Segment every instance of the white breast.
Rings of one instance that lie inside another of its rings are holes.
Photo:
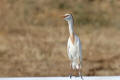
[[[74,45],[71,41],[69,37],[68,42],[68,53],[69,59],[73,60],[72,61],[78,58],[79,58],[80,55],[79,50],[79,38],[76,34],[75,36],[75,38]]]

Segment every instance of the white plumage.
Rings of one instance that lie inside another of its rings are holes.
[[[74,37],[75,41],[74,39],[74,45],[72,42],[69,36],[67,47],[68,56],[70,60],[72,63],[71,64],[73,69],[77,69],[81,68],[82,62],[82,56],[81,49],[81,45],[79,37],[75,34],[74,33]]]
[[[74,33],[73,26],[73,19],[72,14],[66,14],[62,17],[64,17],[64,20],[68,22],[69,27],[69,31],[70,35],[68,39],[67,50],[68,55],[70,62],[71,60],[71,65],[72,69],[76,69],[79,70],[79,74],[83,80],[82,75],[80,75],[80,72],[82,64],[82,54],[81,43],[79,37]]]

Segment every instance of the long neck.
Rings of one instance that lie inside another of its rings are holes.
[[[69,32],[71,37],[74,33],[73,26],[73,20],[69,20],[68,22],[69,28]]]

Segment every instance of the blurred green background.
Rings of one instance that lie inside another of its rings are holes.
[[[90,76],[95,76],[102,75],[100,76],[111,75],[120,75],[120,62],[119,64],[120,58],[120,37],[119,39],[120,31],[120,0],[0,0],[0,77],[9,77],[20,76],[24,77],[29,76],[68,76],[70,71],[69,61],[68,59],[66,47],[67,47],[67,40],[69,36],[68,27],[67,23],[60,16],[66,13],[72,13],[74,18],[74,29],[77,34],[80,38],[82,43],[83,59],[83,75]]]

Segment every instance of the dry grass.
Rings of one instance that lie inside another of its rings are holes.
[[[86,0],[84,1],[82,0],[74,2],[71,0],[68,4],[65,0],[60,0],[56,3],[55,0],[48,0],[44,1],[40,0],[1,0],[0,3],[0,75],[1,77],[12,76],[65,76],[69,75],[69,69],[70,71],[69,62],[67,55],[66,47],[68,35],[68,29],[67,25],[65,25],[64,21],[58,16],[68,11],[72,11],[74,16],[75,16],[75,31],[79,36],[81,39],[83,48],[83,69],[84,75],[120,75],[120,63],[119,65],[120,57],[120,49],[119,51],[120,44],[119,40],[120,42],[119,34],[120,36],[119,27],[119,1],[111,1],[107,0],[103,1],[99,0],[96,1],[92,0]]]

